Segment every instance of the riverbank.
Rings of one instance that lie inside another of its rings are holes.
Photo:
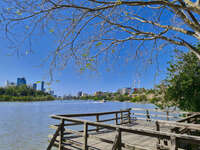
[[[44,96],[35,96],[37,97],[33,96],[12,96],[4,95],[0,95],[0,102],[20,102],[18,101],[23,102],[27,102],[42,101],[51,101],[56,99],[54,97],[50,95]]]
[[[148,104],[152,104],[156,105],[159,100],[154,98],[152,99],[148,99],[145,97],[138,97],[140,98],[136,97],[135,98],[127,97],[123,99],[124,98],[116,99],[115,97],[107,99],[108,98],[103,99],[100,97],[95,97],[89,96],[91,97],[81,97],[74,99],[77,100],[89,100],[87,99],[94,101],[103,102],[107,101],[114,102],[126,102],[137,103]],[[160,105],[159,107],[161,107]]]
[[[47,92],[39,90],[33,89],[32,87],[25,85],[21,85],[19,86],[14,86],[0,87],[0,102],[2,101],[6,102],[21,101],[46,101],[55,100],[55,98]]]

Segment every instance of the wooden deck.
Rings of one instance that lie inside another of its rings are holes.
[[[154,138],[146,136],[128,133],[129,132],[123,132],[122,135],[122,143],[126,143],[130,145],[133,145],[137,148],[134,150],[154,150],[156,149],[157,139],[158,138]],[[113,143],[101,143],[103,142],[99,141],[99,138],[103,138],[112,141],[114,141],[117,133],[116,131],[104,130],[102,131],[96,132],[92,132],[89,134],[95,136],[93,137],[98,137],[97,139],[93,138],[89,138],[88,141],[88,146],[94,149],[95,150],[111,150],[113,146]],[[67,143],[71,143],[71,146],[70,144],[65,146],[66,149],[75,150],[80,150],[81,143],[84,143],[84,138],[79,136],[72,136],[65,137],[65,142]],[[139,129],[143,129],[156,130],[155,122],[149,122],[138,120],[133,123],[128,125],[123,125],[126,126]],[[161,131],[170,131],[170,128],[168,127],[162,127]],[[129,149],[123,148],[121,149],[123,150],[127,150]],[[76,144],[74,143],[77,143],[77,147],[75,146]]]
[[[188,131],[200,131],[200,125],[196,124],[200,119],[200,114],[194,114],[186,118],[180,120],[176,122],[172,121],[173,122],[158,120],[156,121],[151,119],[148,112],[145,119],[141,120],[136,119],[135,117],[131,115],[130,109],[126,110],[111,112],[84,114],[53,115],[50,117],[62,121],[57,125],[52,125],[51,128],[56,129],[55,134],[50,136],[50,143],[47,150],[51,150],[53,146],[56,147],[60,150],[126,150],[156,150],[161,149],[178,150],[187,149],[188,144],[186,143],[200,144],[200,137],[192,135],[187,135]],[[82,117],[87,117],[95,117],[97,121],[82,120],[78,118]],[[114,118],[104,119],[99,117],[106,115],[114,115]],[[74,128],[75,126],[79,126],[78,128]],[[112,120],[114,123],[110,124]],[[171,116],[167,116],[168,119]],[[105,124],[104,122],[110,122]]]

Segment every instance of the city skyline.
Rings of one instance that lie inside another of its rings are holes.
[[[45,85],[45,81],[39,81],[28,83],[27,82],[26,77],[22,76],[24,77],[18,77],[16,78],[16,82],[7,80],[5,81],[5,85],[1,87],[10,86],[18,86],[25,85],[31,87],[36,90],[40,90],[44,92],[46,91]],[[49,88],[50,89],[46,92],[53,93],[55,92],[53,90]],[[41,88],[38,89],[38,87],[37,89],[39,83]]]
[[[55,69],[53,73],[54,82],[52,82],[51,87],[57,95],[61,95],[67,94],[76,95],[78,91],[83,91],[90,94],[96,91],[115,91],[120,88],[127,87],[132,87],[135,80],[140,81],[140,87],[153,88],[155,84],[158,84],[166,75],[166,67],[168,66],[167,61],[171,58],[169,54],[161,51],[157,61],[159,62],[159,64],[153,63],[146,63],[141,59],[132,60],[128,62],[124,62],[129,54],[125,53],[121,53],[121,59],[115,64],[111,66],[108,64],[102,63],[97,66],[98,71],[97,72],[86,69],[83,73],[80,73],[79,67],[73,63],[69,64],[62,70]],[[12,50],[7,49],[4,42],[0,46],[1,51],[0,52],[0,65],[1,71],[0,82],[0,86],[4,85],[6,80],[15,81],[17,77],[21,77],[25,76],[27,78],[27,82],[38,81],[43,81],[49,82],[50,78],[50,74],[49,72],[50,68],[49,61],[43,61],[48,54],[50,49],[53,49],[53,44],[50,39],[45,38],[42,44],[35,44],[34,46],[35,52],[25,55],[22,50],[18,56],[15,52],[12,56],[7,54]],[[49,43],[48,47],[44,47],[45,43]],[[159,70],[159,74],[155,73]],[[128,49],[132,49],[129,46]],[[172,51],[174,49],[168,49]],[[160,57],[164,55],[166,57]],[[57,79],[60,82],[56,82]],[[39,51],[42,49],[44,51]]]
[[[87,73],[87,75],[82,75],[78,73],[73,73],[77,75],[76,76],[77,84],[76,83],[75,86],[73,82],[68,82],[69,84],[67,87],[64,80],[63,82],[61,78],[58,84],[56,81],[53,82],[51,86],[52,88],[55,92],[55,94],[63,96],[64,95],[77,95],[78,90],[79,91],[83,91],[85,93],[91,94],[95,92],[96,91],[105,91],[112,92],[116,91],[120,88],[129,87],[133,87],[134,81],[134,79],[128,78],[127,77],[125,78],[126,75],[120,73],[117,75],[115,75],[119,77],[115,79],[111,79],[109,75],[105,77],[99,75],[98,77],[93,77],[94,76]],[[141,82],[141,83],[140,87],[151,88],[155,87],[154,86],[155,81],[147,77],[144,78],[152,81],[152,83],[148,83],[149,81],[145,83],[146,82]],[[38,81],[31,76],[31,77],[27,77],[27,81],[29,82],[34,80],[37,81]],[[1,81],[0,84],[2,87],[5,83],[5,81],[0,80]],[[6,80],[12,81],[15,76],[11,76],[12,77]],[[108,85],[109,83],[105,83],[106,79],[108,81],[109,79],[110,83],[110,85]],[[120,82],[118,83],[115,82],[115,81],[120,78]],[[82,86],[78,85],[78,83],[81,81],[79,80],[83,80],[81,82]],[[97,84],[98,83],[99,86],[94,85],[94,80]],[[80,78],[83,76],[85,76],[84,80]],[[63,86],[65,87],[61,90],[63,91],[59,91]],[[73,89],[73,91],[71,87],[75,87]],[[92,78],[88,79],[91,76],[92,76]],[[88,83],[90,84],[86,84],[86,82]],[[38,84],[37,87],[39,87]]]
[[[71,92],[63,90],[64,91],[60,94],[59,94],[60,96],[67,95],[73,95],[73,96],[77,95],[78,92],[81,91],[85,94],[85,93],[88,94],[92,94],[96,92],[97,91],[102,91],[111,92],[115,92],[119,89],[122,89],[126,87],[131,87],[133,88],[133,86],[132,86],[134,81],[132,81],[132,83],[126,82],[130,84],[128,86],[126,85],[123,86],[123,83],[121,87],[117,87],[106,89],[108,88],[96,88],[92,90],[84,88],[84,86],[82,89],[82,87],[79,89],[74,90],[74,92]],[[36,86],[37,88],[40,87],[37,83],[36,85],[38,86]],[[31,81],[32,85],[36,83],[34,82],[32,82]],[[151,87],[152,86],[148,87],[146,88],[153,88],[153,86]],[[56,91],[58,90],[51,88]],[[41,81],[40,85],[42,83]],[[57,94],[57,92],[54,93]],[[42,89],[42,84],[41,87]],[[9,81],[11,81],[10,79]],[[17,78],[16,79],[17,81]],[[2,84],[1,85],[2,87]]]

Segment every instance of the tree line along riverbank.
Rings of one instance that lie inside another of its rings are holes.
[[[4,87],[0,87],[0,101],[41,101],[54,100],[55,98],[53,96],[46,92],[38,90],[36,90],[31,87],[24,85],[20,85],[22,86],[12,86]]]

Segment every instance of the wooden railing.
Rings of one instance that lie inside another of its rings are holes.
[[[69,117],[79,117],[77,118],[87,117],[87,119],[95,119],[93,118],[97,119],[94,121],[99,122],[108,122],[115,121],[112,123],[118,125],[123,124],[130,123],[131,119],[131,108],[128,109],[116,111],[107,112],[91,113],[74,114],[58,115],[56,116]],[[105,117],[106,116],[112,117],[113,118],[104,119]],[[102,117],[104,118],[101,118]]]
[[[180,111],[167,110],[153,109],[136,108],[132,108],[133,114],[134,114],[134,118],[140,120],[152,121],[163,120],[168,120],[166,121],[173,120],[178,120],[182,118],[184,117],[182,116],[189,114],[188,112]]]
[[[156,121],[156,130],[161,132],[160,127],[163,126],[167,127],[166,126],[171,128],[171,133],[182,134],[188,133],[186,134],[189,135],[190,135],[190,131],[196,132],[200,131],[200,125],[198,124],[200,119],[200,114],[198,113],[194,113],[196,114],[189,115],[185,118],[177,121],[176,122],[172,121],[160,121],[162,120]],[[159,145],[161,150],[163,147],[167,147],[169,145],[170,141],[165,140],[167,139],[158,138],[158,147]],[[185,147],[184,145],[189,144],[194,144],[192,141],[191,143],[181,144],[179,144],[179,147],[184,148],[182,147],[186,148]]]
[[[80,125],[82,125],[86,122],[76,121],[70,121],[69,118],[77,118],[87,117],[87,119],[96,120],[94,121],[100,123],[105,122],[109,122],[116,125],[129,124],[131,123],[131,109],[128,109],[124,110],[108,112],[93,113],[77,114],[71,114],[61,115],[51,116],[52,118],[57,119],[60,117],[68,118],[68,120],[64,119],[61,119],[61,123],[58,125],[50,125],[50,128],[55,129],[56,129],[56,131],[53,137],[50,138],[52,138],[47,150],[50,150],[53,145],[55,145],[56,139],[59,135],[63,135],[60,138],[61,139],[62,139],[65,134],[64,131],[68,133],[69,134],[75,134],[81,136],[83,131],[84,134],[85,132],[85,128],[87,128],[87,132],[91,131],[95,131],[97,132],[104,128],[100,126],[94,126],[97,128],[89,129],[88,130],[88,125],[84,126],[84,130],[77,131],[70,129],[64,129],[64,127],[70,127]],[[108,116],[112,118],[109,118],[105,119],[105,116]],[[56,143],[60,146],[63,143]],[[68,123],[65,123],[65,121],[68,121]],[[59,140],[59,142],[60,142],[63,140]],[[85,134],[84,136],[86,136]]]
[[[112,144],[112,150],[121,150],[122,148],[131,149],[141,149],[145,150],[145,148],[140,146],[128,143],[122,141],[122,133],[127,132],[133,134],[141,135],[159,139],[158,140],[157,145],[157,149],[164,149],[175,150],[180,147],[180,143],[191,143],[195,144],[200,145],[200,137],[198,136],[186,135],[174,133],[166,132],[160,130],[162,124],[163,125],[168,126],[174,128],[187,128],[193,130],[200,130],[200,125],[188,123],[176,122],[161,121],[156,121],[156,130],[140,129],[126,126],[118,125],[123,123],[123,118],[126,118],[128,124],[131,122],[131,116],[130,109],[127,110],[124,110],[112,112],[99,113],[85,114],[59,115],[52,115],[51,118],[59,120],[61,122],[57,125],[52,125],[51,128],[56,129],[55,135],[51,136],[51,140],[47,149],[47,150],[51,150],[52,146],[57,146],[60,150],[64,150],[65,146],[70,144],[75,145],[80,149],[87,150],[94,150],[95,148],[88,144],[88,139],[92,138],[106,143]],[[97,132],[101,129],[105,129],[115,131],[116,135],[114,140],[107,139],[103,137],[99,137],[92,133]],[[77,135],[75,136],[83,137],[84,139],[83,143],[77,142],[72,140],[68,137],[70,134]],[[88,116],[98,116],[95,121],[91,121],[74,118],[75,117],[85,117]],[[67,128],[67,127],[76,125],[83,125],[83,130],[78,131]],[[101,120],[99,117],[103,115],[113,115],[116,117],[109,119],[105,119]],[[106,124],[102,122],[111,121],[114,120],[116,124]],[[169,141],[167,145],[161,144],[161,140]],[[190,116],[190,119],[196,117],[198,121],[199,114],[195,114],[197,115]],[[95,127],[95,131],[93,128],[91,131],[90,127]],[[118,124],[118,120],[121,120],[120,123]]]

